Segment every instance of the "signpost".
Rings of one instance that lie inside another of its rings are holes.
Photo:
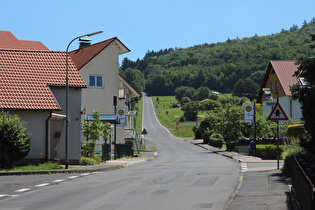
[[[254,112],[253,105],[251,104],[245,104],[244,107],[244,119],[245,123],[253,123],[254,121]]]
[[[277,157],[277,169],[279,169],[279,120],[289,120],[286,114],[282,108],[278,101],[277,102],[275,106],[268,117],[267,120],[277,121]]]
[[[287,116],[279,103],[280,102],[277,102],[270,114],[268,118],[266,119],[269,120],[277,121],[280,120],[289,120]]]
[[[256,158],[256,119],[255,102],[254,100],[254,105],[252,104],[245,104],[244,107],[244,122],[247,123],[253,123],[254,125],[254,154]]]

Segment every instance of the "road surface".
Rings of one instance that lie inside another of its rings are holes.
[[[163,127],[159,123],[156,119],[150,97],[144,97],[143,126],[148,132],[146,138],[154,144],[157,150],[157,157],[153,160],[114,171],[102,172],[89,175],[43,187],[39,187],[16,196],[0,200],[0,209],[27,209],[32,210],[41,209],[85,209],[103,209],[107,210],[116,209],[142,210],[207,209],[222,209],[229,199],[230,195],[234,192],[239,180],[240,172],[240,168],[239,163],[223,156],[217,155],[185,141],[174,137]],[[40,176],[38,176],[36,185],[40,185]],[[17,182],[26,177],[16,177]],[[48,175],[52,177],[55,175]]]

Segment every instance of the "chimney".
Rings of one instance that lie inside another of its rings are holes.
[[[80,42],[79,45],[79,49],[83,48],[84,47],[89,46],[92,44],[89,42]]]
[[[79,48],[80,49],[84,47],[89,46],[91,45],[90,41],[91,43],[91,39],[81,38],[78,40],[80,41],[79,45],[80,43]]]

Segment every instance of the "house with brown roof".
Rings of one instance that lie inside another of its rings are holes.
[[[23,121],[27,122],[27,130],[31,135],[31,149],[28,155],[24,159],[25,161],[36,162],[46,159],[65,160],[65,128],[64,124],[66,100],[65,92],[66,64],[66,53],[59,51],[50,51],[42,44],[38,42],[16,40],[11,33],[0,31],[0,37],[5,37],[7,41],[0,40],[0,109],[7,111],[11,114],[17,114]],[[70,57],[69,62],[69,117],[70,121],[69,126],[70,133],[69,140],[69,163],[78,163],[81,157],[81,144],[80,140],[81,130],[81,91],[86,85]],[[23,44],[28,42],[28,45]]]
[[[91,118],[92,111],[96,110],[100,112],[100,116],[103,121],[110,121],[114,115],[114,117],[119,116],[119,120],[118,120],[112,124],[117,123],[116,140],[117,143],[125,143],[126,135],[124,130],[130,128],[130,118],[136,113],[130,114],[130,101],[134,100],[141,97],[141,94],[126,80],[119,74],[119,55],[126,53],[130,51],[117,37],[109,39],[92,45],[88,42],[81,42],[79,48],[69,53],[83,79],[87,85],[87,88],[82,91],[82,110],[86,110],[86,116],[82,117],[82,121]],[[114,95],[117,99],[117,105],[114,107]],[[82,135],[82,141],[86,139]],[[113,133],[112,138],[114,135],[114,131]]]
[[[19,40],[9,31],[4,31],[0,30],[0,47],[3,49],[10,49],[29,50],[49,50],[45,45],[38,41],[20,40]]]
[[[296,61],[287,61],[279,60],[281,61],[271,60],[268,65],[257,99],[257,103],[262,103],[263,107],[263,114],[269,115],[276,103],[277,97],[277,88],[278,90],[279,103],[288,117],[294,120],[299,123],[302,122],[301,117],[302,119],[301,105],[298,100],[293,100],[290,88],[293,85],[299,83],[303,85],[303,78],[298,79],[293,75],[297,68]]]

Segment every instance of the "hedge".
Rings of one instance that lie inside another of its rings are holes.
[[[256,156],[259,157],[267,159],[276,159],[277,157],[277,145],[269,144],[267,145],[256,145]],[[283,145],[279,145],[279,154],[280,156],[283,151],[284,147]],[[249,154],[252,155],[254,155],[254,150],[249,150]]]
[[[222,139],[214,138],[210,138],[209,141],[209,145],[210,145],[214,147],[222,148],[222,141],[223,143]]]

